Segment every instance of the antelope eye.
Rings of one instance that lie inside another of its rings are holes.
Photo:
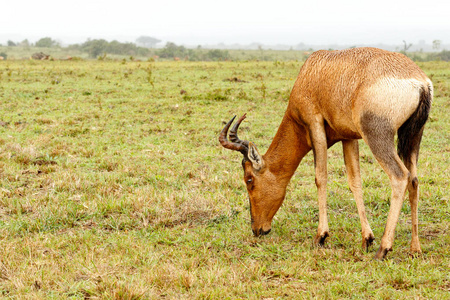
[[[253,178],[254,177],[250,177],[245,180],[247,189],[250,191],[251,189],[252,191],[254,187]]]

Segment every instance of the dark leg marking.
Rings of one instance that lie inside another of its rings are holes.
[[[414,177],[412,180],[412,185],[414,189],[417,189],[419,182],[417,177]]]
[[[369,146],[375,157],[383,162],[385,166],[389,168],[396,177],[400,178],[404,176],[403,170],[396,159],[397,154],[395,150],[395,142],[394,144],[395,131],[389,119],[375,114],[371,112],[366,112],[361,117],[361,128],[367,139]]]

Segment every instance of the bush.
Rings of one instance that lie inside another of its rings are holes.
[[[168,42],[165,47],[158,51],[157,50],[157,55],[162,58],[170,58],[181,57],[185,57],[189,56],[189,51],[183,46],[178,46],[174,43],[170,42]]]
[[[111,42],[109,42],[103,39],[97,39],[95,40],[89,40],[82,44],[79,49],[85,52],[88,52],[90,57],[95,58],[106,53],[111,54],[124,55],[128,55],[132,56],[136,55],[145,56],[150,54],[149,50],[143,47],[139,47],[132,43],[122,43],[115,40]]]
[[[209,50],[205,55],[207,59],[206,60],[218,61],[219,60],[226,60],[230,58],[229,52],[226,50],[222,50],[217,49],[213,50]]]
[[[448,50],[444,50],[441,52],[433,54],[434,60],[450,61],[450,51]]]
[[[42,38],[36,42],[35,46],[38,47],[42,47],[49,48],[54,47],[59,45],[57,41],[53,40],[49,37],[44,37],[46,38]]]
[[[91,58],[96,58],[107,51],[108,42],[107,41],[103,39],[98,39],[100,40],[89,40],[82,44],[81,46],[81,50],[87,52]]]
[[[230,53],[226,50],[221,50],[217,49],[205,51],[201,49],[188,49],[183,46],[178,46],[174,43],[168,42],[165,47],[155,53],[161,58],[184,58],[191,61],[213,61],[226,60],[230,58]]]

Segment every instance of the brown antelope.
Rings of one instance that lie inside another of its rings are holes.
[[[395,229],[400,213],[404,197],[408,189],[411,208],[412,228],[411,252],[421,252],[418,236],[418,217],[417,208],[419,195],[417,169],[419,149],[424,127],[430,110],[433,94],[432,83],[420,68],[404,55],[374,48],[357,48],[339,51],[318,51],[312,54],[302,66],[291,93],[288,106],[280,126],[266,154],[261,156],[253,142],[239,140],[237,130],[245,115],[240,118],[230,131],[228,140],[227,135],[234,118],[227,123],[218,138],[223,147],[243,153],[244,180],[249,194],[252,232],[257,236],[269,233],[272,219],[284,200],[287,185],[303,157],[312,149],[315,163],[315,182],[318,190],[319,222],[317,234],[314,240],[315,244],[322,246],[329,235],[326,201],[327,167],[327,149],[341,140],[349,186],[355,198],[362,228],[362,246],[366,251],[375,238],[367,220],[363,201],[360,172],[358,139],[362,139],[367,143],[380,165],[389,177],[392,190],[389,214],[380,246],[375,258],[382,259],[392,250]],[[395,133],[398,134],[397,152],[395,150]]]

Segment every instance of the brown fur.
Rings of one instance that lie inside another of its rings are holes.
[[[286,187],[302,158],[312,149],[314,153],[316,179],[319,207],[319,225],[315,242],[321,246],[329,234],[326,207],[327,159],[327,148],[342,140],[349,184],[355,198],[362,226],[363,248],[367,249],[373,241],[374,237],[367,220],[363,203],[359,168],[357,139],[363,138],[369,146],[377,160],[389,176],[392,188],[391,205],[386,227],[376,258],[382,259],[392,248],[395,228],[405,193],[408,188],[411,203],[413,228],[411,249],[420,253],[420,247],[417,230],[417,212],[418,192],[417,165],[418,149],[432,98],[432,84],[420,68],[404,55],[373,48],[358,48],[340,51],[319,51],[312,54],[302,67],[291,93],[287,110],[280,126],[266,154],[261,156],[253,144],[246,142],[249,147],[244,154],[244,172],[251,205],[252,229],[255,235],[270,231],[272,218],[280,207],[285,196]],[[411,134],[402,136],[402,157],[406,164],[403,163],[395,150],[394,139],[395,134],[403,124],[416,124],[416,119],[422,123]],[[223,141],[226,132],[225,128],[221,135],[223,147],[235,150],[244,146]]]

